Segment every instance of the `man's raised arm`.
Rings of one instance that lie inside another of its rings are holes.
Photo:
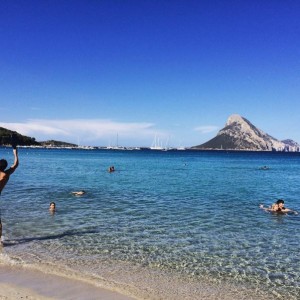
[[[13,146],[14,162],[12,166],[5,172],[6,174],[10,175],[15,171],[19,164],[18,151],[18,150],[14,144]]]

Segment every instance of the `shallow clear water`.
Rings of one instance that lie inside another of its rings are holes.
[[[196,152],[184,151],[132,151],[20,149],[20,165],[1,195],[2,217],[6,244],[4,254],[14,258],[18,257],[27,262],[39,263],[52,261],[74,270],[79,270],[88,275],[96,275],[114,278],[113,271],[103,273],[105,263],[116,266],[114,271],[134,266],[143,268],[143,273],[147,278],[147,270],[175,275],[198,284],[206,280],[217,284],[226,283],[245,286],[250,290],[261,289],[272,297],[281,296],[287,299],[299,298],[300,268],[300,215],[276,215],[262,211],[258,207],[261,202],[268,206],[278,198],[284,198],[287,207],[300,211],[299,189],[300,177],[300,155],[295,153]],[[51,200],[57,203],[57,213],[49,215],[48,207]],[[12,160],[11,150],[1,148],[0,155]],[[87,192],[84,196],[75,197],[70,192],[83,189]],[[107,169],[112,164],[117,170],[108,174]],[[270,170],[259,170],[264,165],[269,166]]]

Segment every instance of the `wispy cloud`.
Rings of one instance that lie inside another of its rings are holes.
[[[155,129],[155,124],[151,123],[125,122],[119,122],[106,119],[82,119],[60,120],[30,119],[23,123],[0,123],[0,126],[12,130],[16,131],[24,135],[34,137],[38,140],[49,139],[63,139],[77,141],[77,139],[87,141],[108,140],[114,138],[118,134],[122,136],[122,139],[133,139],[137,140],[153,139],[153,136],[158,133],[165,136],[165,133]]]
[[[194,130],[199,132],[203,134],[214,132],[218,130],[220,128],[217,126],[213,126],[207,125],[209,126],[201,126],[194,128]]]

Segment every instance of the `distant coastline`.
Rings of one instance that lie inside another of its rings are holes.
[[[18,147],[39,149],[51,149],[94,150],[96,149],[118,151],[132,151],[147,150],[156,152],[167,151],[215,151],[258,152],[300,152],[300,145],[292,140],[279,141],[264,133],[258,129],[246,119],[243,118],[237,115],[232,115],[227,122],[227,126],[219,131],[218,135],[206,143],[197,146],[185,147],[164,147],[155,145],[155,146],[144,147],[128,146],[115,146],[98,146],[80,145],[57,140],[37,141],[32,137],[24,136],[14,131],[0,127],[0,147],[9,147],[12,135],[16,136]],[[240,130],[246,127],[249,126],[249,129],[246,133]],[[265,143],[265,147],[261,147],[260,143]],[[277,144],[281,146],[275,147],[272,146]],[[259,134],[257,137],[257,131]]]
[[[155,153],[172,152],[208,152],[231,153],[300,153],[300,151],[275,150],[268,150],[246,149],[208,149],[202,148],[186,147],[183,151],[182,149],[172,148],[161,150],[154,150],[149,147],[122,147],[122,149],[118,149],[110,148],[103,146],[50,146],[34,145],[26,146],[22,145],[17,148],[28,149],[37,149],[60,150],[89,150],[87,151],[96,150],[102,150],[115,152],[126,151],[139,151]],[[10,145],[0,145],[0,148],[10,148]]]

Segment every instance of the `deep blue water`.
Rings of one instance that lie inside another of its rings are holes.
[[[78,267],[83,260],[86,273],[99,273],[94,263],[101,261],[124,262],[158,270],[169,271],[200,282],[204,278],[241,284],[251,287],[255,286],[286,299],[295,299],[299,296],[300,270],[300,215],[278,215],[265,212],[259,209],[259,203],[270,205],[279,198],[284,198],[287,207],[300,211],[299,191],[300,187],[300,153],[222,152],[170,151],[55,150],[37,149],[20,149],[20,165],[1,195],[2,219],[4,224],[5,254],[15,258],[22,254],[22,260],[31,259],[33,255],[40,260],[55,256],[60,263],[68,261],[68,267]],[[11,149],[1,148],[0,155],[12,162]],[[49,214],[48,207],[51,201],[56,201],[57,211],[53,216]],[[74,197],[70,192],[83,189],[87,192],[83,197]],[[117,170],[108,174],[107,169],[112,164]],[[269,170],[260,170],[265,164]]]

